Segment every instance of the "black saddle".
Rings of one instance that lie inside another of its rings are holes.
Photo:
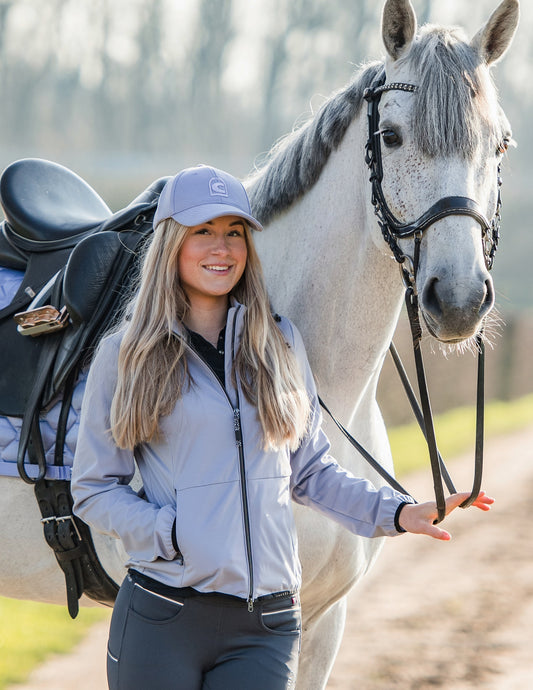
[[[6,216],[0,227],[0,265],[24,272],[23,280],[10,305],[0,311],[0,348],[2,363],[0,371],[0,415],[22,418],[17,466],[22,479],[33,484],[43,519],[45,537],[65,575],[69,613],[74,618],[78,610],[78,600],[83,593],[102,603],[112,603],[119,589],[102,567],[95,552],[89,528],[73,514],[69,481],[49,479],[39,423],[40,413],[58,399],[62,400],[55,446],[55,465],[63,465],[63,450],[72,395],[80,367],[88,362],[100,337],[113,320],[130,285],[137,263],[141,246],[152,231],[153,214],[161,191],[168,178],[160,178],[122,210],[112,213],[100,196],[81,178],[63,166],[42,159],[22,159],[11,164],[0,177],[0,202]],[[27,456],[37,470],[28,474]]]
[[[168,178],[160,178],[125,208],[113,214],[98,194],[83,180],[69,169],[49,161],[38,159],[22,159],[11,164],[0,177],[0,200],[6,219],[0,227],[0,265],[24,271],[24,279],[11,304],[0,312],[0,339],[3,361],[10,364],[0,372],[0,414],[23,417],[27,412],[29,399],[35,383],[38,358],[44,347],[54,341],[55,357],[38,403],[44,409],[62,388],[66,378],[84,351],[93,344],[98,333],[105,329],[127,285],[127,274],[133,263],[140,243],[151,233],[153,213],[161,190]],[[33,337],[22,336],[13,318],[17,313],[35,309],[49,304],[59,310],[66,308],[67,323],[61,331]]]

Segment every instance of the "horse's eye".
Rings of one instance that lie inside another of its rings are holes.
[[[499,144],[498,146],[497,153],[502,155],[506,153],[508,150],[510,142],[510,138],[503,138]]]
[[[381,131],[382,140],[386,147],[397,147],[401,145],[402,141],[401,136],[397,132],[392,129],[385,129]]]

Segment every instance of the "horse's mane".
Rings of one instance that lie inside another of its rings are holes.
[[[458,155],[469,158],[473,155],[482,136],[486,136],[487,123],[495,149],[502,135],[495,89],[487,69],[480,69],[481,61],[477,53],[464,39],[459,30],[425,25],[408,53],[400,59],[412,67],[418,87],[413,114],[414,137],[422,153],[430,157],[438,155]],[[272,148],[265,161],[248,179],[246,183],[254,215],[263,223],[267,223],[276,215],[286,209],[314,185],[333,150],[339,146],[348,127],[360,110],[365,88],[370,86],[383,67],[384,62],[375,62],[362,67],[349,84],[331,96],[311,119],[283,138]]]
[[[280,140],[271,150],[265,162],[256,173],[249,177],[246,185],[254,215],[263,223],[267,223],[277,214],[288,207],[314,185],[328,159],[331,152],[339,146],[348,127],[362,106],[364,89],[369,87],[383,67],[383,63],[373,63],[363,68],[353,81],[330,97],[322,106],[313,118]]]

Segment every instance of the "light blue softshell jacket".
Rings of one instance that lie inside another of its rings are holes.
[[[377,490],[366,480],[357,478],[342,469],[329,454],[330,443],[321,429],[321,416],[314,383],[299,331],[285,318],[278,324],[302,368],[313,408],[310,431],[296,452],[263,450],[262,434],[255,407],[248,403],[239,386],[233,388],[231,371],[232,355],[238,348],[245,307],[234,302],[228,313],[225,348],[225,376],[227,393],[208,365],[191,349],[187,355],[192,382],[170,414],[161,421],[162,441],[142,445],[133,452],[116,448],[109,431],[109,411],[116,380],[120,332],[104,339],[90,369],[82,405],[81,420],[73,468],[72,488],[75,512],[98,531],[121,539],[130,559],[126,565],[176,588],[190,586],[203,593],[216,591],[248,599],[275,592],[300,588],[301,573],[291,499],[317,510],[357,534],[368,537],[398,534],[393,521],[399,503],[413,500],[387,487]],[[236,405],[239,405],[242,430],[242,456],[236,441],[234,426]],[[137,466],[142,478],[144,497],[139,496],[129,485]],[[176,517],[176,538],[182,557],[174,550],[171,531]]]

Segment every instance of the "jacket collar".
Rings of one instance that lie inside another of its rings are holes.
[[[232,296],[230,296],[230,305],[227,313],[226,322],[226,332],[230,334],[234,332],[238,341],[240,338],[242,331],[244,314],[246,310],[245,306],[239,302]],[[172,331],[182,339],[187,340],[187,335],[186,328],[182,321],[175,319],[172,326]]]

